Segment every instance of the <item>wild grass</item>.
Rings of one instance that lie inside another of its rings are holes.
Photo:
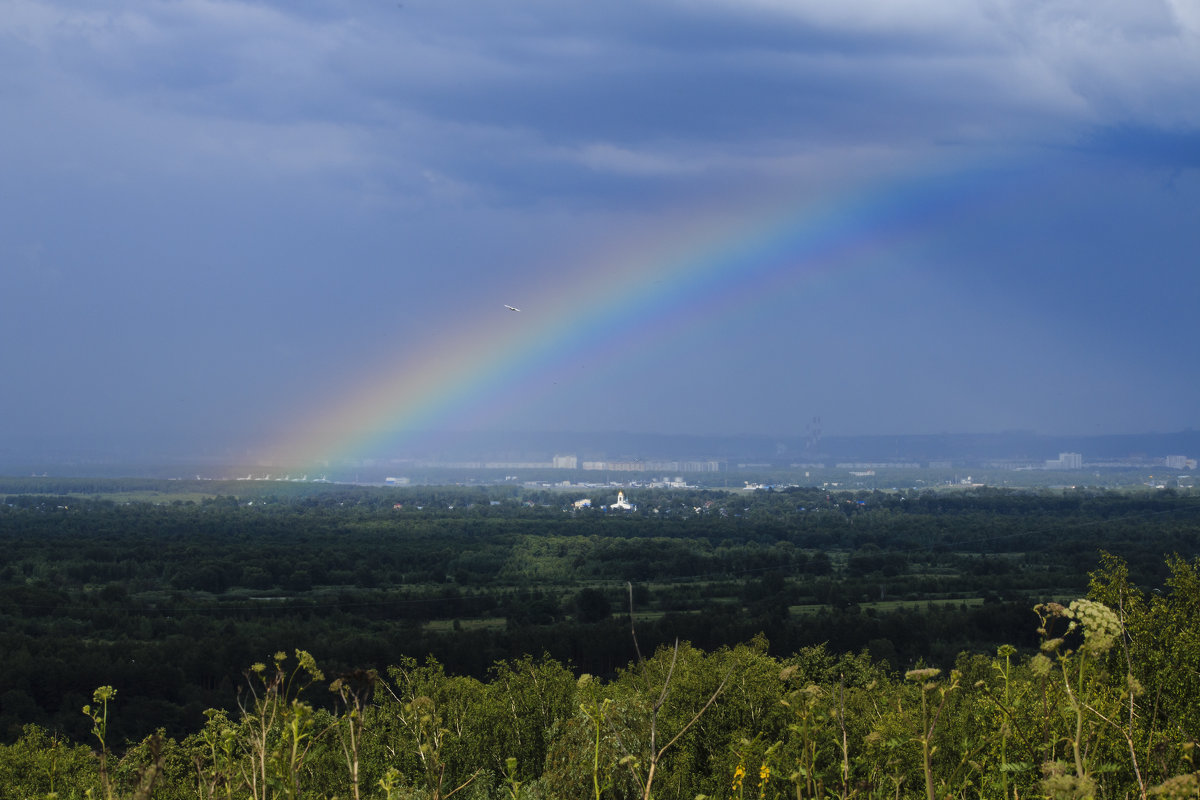
[[[1200,798],[1200,775],[1195,765],[1200,677],[1200,563],[1172,560],[1167,592],[1148,596],[1130,585],[1122,563],[1108,557],[1093,575],[1090,597],[1036,606],[1041,647],[1031,654],[1006,645],[991,653],[963,653],[952,671],[920,666],[897,676],[862,654],[832,654],[822,646],[773,657],[764,638],[707,653],[680,642],[635,660],[610,681],[574,674],[565,663],[527,657],[495,664],[486,681],[450,675],[435,661],[406,659],[381,674],[365,669],[326,678],[310,653],[278,654],[247,669],[236,715],[210,710],[204,728],[178,741],[157,735],[117,748],[108,739],[109,722],[120,711],[121,693],[100,687],[83,710],[92,723],[92,748],[67,744],[46,731],[30,727],[15,744],[0,747],[0,798],[288,798],[487,799],[605,798],[776,798],[861,800],[1066,800]]]

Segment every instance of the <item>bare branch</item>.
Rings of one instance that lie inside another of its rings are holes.
[[[666,751],[670,747],[695,723],[696,723],[722,692],[729,677],[728,673],[705,704],[696,713],[689,721],[657,754],[656,759],[661,757]]]
[[[639,664],[644,661],[637,639],[634,618],[633,596],[632,583],[627,581],[627,585],[629,600],[629,613],[630,617],[631,633],[633,640]]]

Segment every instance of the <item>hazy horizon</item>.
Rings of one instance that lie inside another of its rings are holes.
[[[95,443],[101,450],[254,453],[305,463],[429,445],[415,430],[592,431],[707,436],[909,435],[1024,430],[1076,436],[1200,428],[1194,304],[1200,296],[1200,14],[1185,2],[864,2],[569,3],[532,0],[506,6],[419,1],[337,4],[188,0],[166,4],[15,0],[0,21],[1,97],[13,123],[0,130],[0,161],[9,191],[0,195],[0,323],[6,379],[0,397],[0,452],[31,442]]]
[[[239,476],[238,470],[313,471],[313,477],[355,467],[462,462],[547,462],[561,456],[578,456],[579,463],[591,459],[665,461],[765,461],[776,465],[848,462],[913,463],[953,462],[957,465],[1027,461],[1036,464],[1065,452],[1081,452],[1087,464],[1124,462],[1145,464],[1162,463],[1167,455],[1194,458],[1200,453],[1200,430],[1132,434],[1058,435],[1026,431],[982,433],[907,434],[774,436],[760,435],[699,435],[626,432],[445,432],[420,438],[410,437],[408,450],[383,448],[314,464],[281,462],[267,453],[224,445],[192,450],[166,440],[117,443],[64,437],[52,440],[8,438],[0,449],[0,475],[14,476],[44,469],[63,477],[107,473],[134,476],[176,474],[171,469],[211,468],[226,478]]]

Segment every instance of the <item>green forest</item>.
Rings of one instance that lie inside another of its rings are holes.
[[[0,480],[0,798],[13,797],[649,797],[1197,797],[1192,747],[1200,730],[1200,540],[1200,498],[1188,491],[970,489],[892,492],[629,490],[635,510],[612,509],[617,487],[562,491],[508,487],[389,487],[45,478]]]

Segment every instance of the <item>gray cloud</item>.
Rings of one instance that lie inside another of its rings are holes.
[[[1188,1],[995,0],[834,3],[821,0],[724,0],[587,3],[576,0],[414,0],[342,3],[181,0],[169,3],[11,0],[0,20],[0,96],[11,124],[0,127],[0,170],[9,189],[1,200],[0,255],[10,267],[0,334],[40,330],[39,347],[10,357],[32,388],[0,400],[1,425],[52,424],[76,410],[91,386],[103,384],[82,420],[139,419],[170,407],[203,420],[240,415],[253,427],[321,375],[353,376],[398,347],[421,347],[499,293],[571,278],[580,256],[653,232],[697,207],[735,217],[787,197],[793,204],[836,202],[932,174],[986,175],[940,203],[963,205],[894,265],[890,292],[852,291],[810,306],[801,292],[756,325],[715,336],[701,352],[645,349],[637,374],[607,373],[607,387],[645,386],[644,396],[666,398],[688,374],[728,368],[729,383],[766,395],[765,376],[782,373],[779,397],[758,397],[763,424],[785,424],[790,409],[852,408],[861,428],[1040,427],[1034,416],[1069,424],[1079,408],[1049,410],[1043,394],[1063,361],[1084,365],[1070,373],[1074,407],[1104,391],[1118,398],[1089,414],[1126,430],[1152,413],[1147,394],[1107,387],[1112,368],[1154,390],[1167,419],[1193,420],[1195,380],[1178,374],[1197,241],[1200,15]],[[642,409],[600,404],[588,410],[610,424],[661,426],[683,419],[656,403]],[[689,407],[688,425],[722,424],[736,398],[720,394]],[[129,389],[105,383],[105,368],[119,353],[127,359]],[[570,421],[583,407],[528,409],[529,419]],[[914,365],[912,352],[883,346],[899,338],[937,360]],[[868,396],[886,385],[896,407],[885,412]],[[813,345],[823,330],[841,349]],[[61,369],[90,349],[85,367]],[[1132,277],[1175,287],[1163,293]],[[1140,325],[1153,345],[1126,332]]]

